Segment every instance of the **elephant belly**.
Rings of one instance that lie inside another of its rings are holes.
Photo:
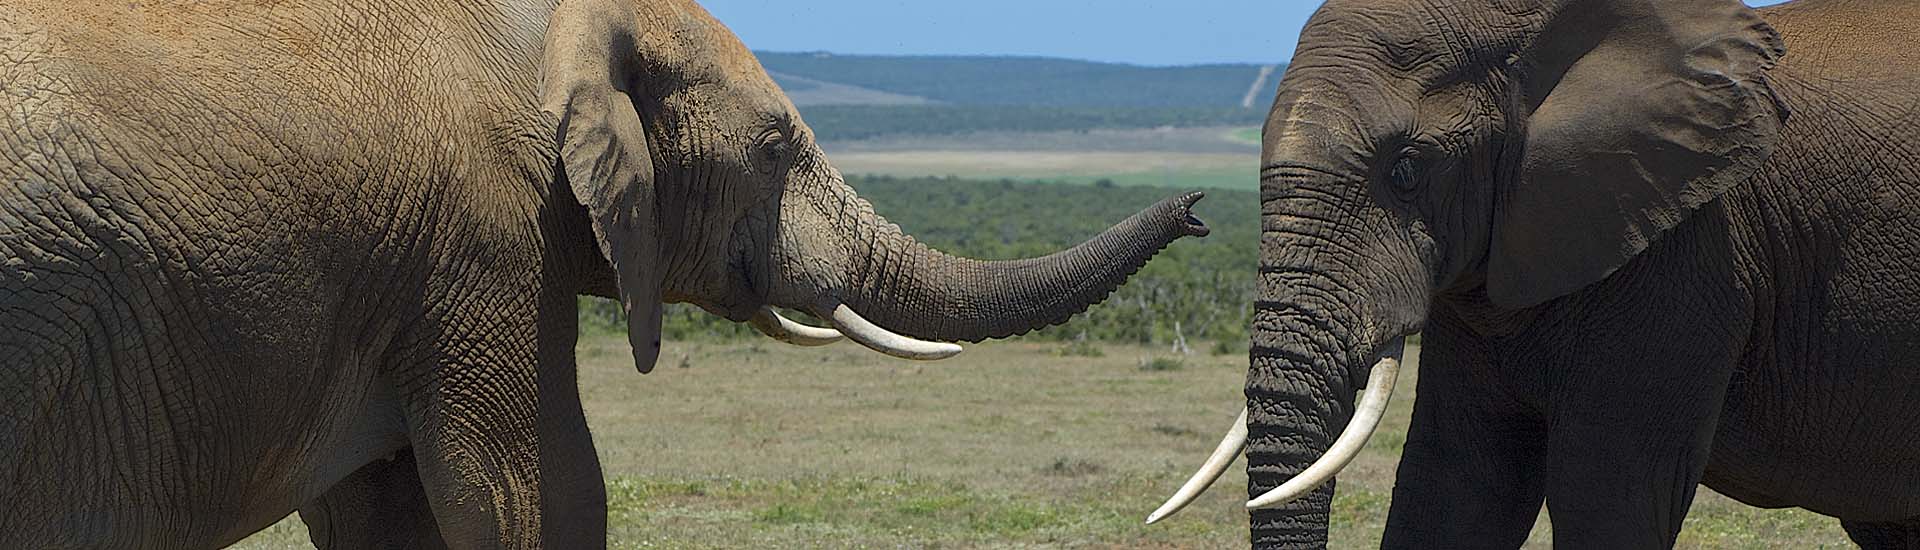
[[[1852,521],[1895,521],[1920,517],[1920,439],[1920,368],[1920,349],[1891,350],[1885,341],[1858,344],[1849,355],[1878,355],[1877,360],[1778,368],[1763,376],[1747,373],[1737,376],[1722,417],[1704,484],[1749,504],[1768,507],[1799,507]],[[1895,355],[1913,358],[1897,363],[1890,358]]]

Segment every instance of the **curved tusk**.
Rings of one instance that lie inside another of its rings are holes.
[[[1248,431],[1246,425],[1248,413],[1245,407],[1218,446],[1194,475],[1166,502],[1147,517],[1146,524],[1152,524],[1181,510],[1189,504],[1212,485],[1227,469],[1230,464],[1240,455],[1246,444]]]
[[[1385,411],[1396,380],[1403,340],[1396,340],[1390,347],[1395,351],[1381,359],[1372,367],[1368,385],[1358,404],[1357,410],[1340,436],[1325,454],[1306,469],[1278,487],[1246,503],[1246,509],[1253,510],[1275,507],[1292,501],[1312,491],[1330,480],[1357,456],[1377,427]]]
[[[762,333],[778,341],[799,346],[823,346],[840,341],[843,337],[840,333],[832,329],[814,327],[798,323],[784,317],[771,308],[763,306],[747,323]]]
[[[957,344],[924,341],[897,334],[880,327],[861,317],[847,306],[842,304],[836,306],[830,318],[835,328],[850,339],[873,350],[895,357],[917,360],[937,360],[955,356],[963,349]]]

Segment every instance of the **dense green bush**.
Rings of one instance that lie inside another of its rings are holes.
[[[1164,345],[1181,336],[1199,350],[1231,348],[1245,343],[1257,264],[1258,232],[1258,196],[1255,192],[1212,190],[1195,212],[1213,228],[1213,234],[1203,239],[1183,239],[1172,245],[1105,301],[1062,326],[1039,331],[1024,338],[1064,341],[1083,337],[1098,341]],[[887,218],[930,245],[948,252],[982,259],[1005,259],[1043,255],[1078,243],[1132,214],[1181,190],[1146,187],[1070,185],[1005,181],[985,182],[938,178],[855,177],[850,182]],[[665,337],[672,340],[744,337],[752,330],[687,306],[671,306],[666,315]],[[582,325],[588,330],[613,330],[625,327],[613,302],[583,298]]]

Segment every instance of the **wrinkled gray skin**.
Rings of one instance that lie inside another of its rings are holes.
[[[576,294],[621,298],[630,313],[636,363],[644,372],[657,356],[660,303],[686,301],[740,322],[768,304],[824,313],[843,303],[880,326],[923,339],[978,341],[1057,323],[1101,298],[1172,239],[1206,232],[1187,212],[1197,194],[1166,200],[1077,248],[1038,260],[979,263],[931,252],[873,213],[830,166],[792,106],[736,38],[687,0],[526,2],[248,2],[8,0],[0,10],[0,306],[0,548],[211,548],[231,543],[302,506],[322,546],[603,547],[606,532],[603,484],[575,388]]]
[[[1515,548],[1525,539],[1543,500],[1551,515],[1556,549],[1671,547],[1699,483],[1758,507],[1800,507],[1840,518],[1857,542],[1872,548],[1920,548],[1920,326],[1920,52],[1920,4],[1906,0],[1804,0],[1755,12],[1736,0],[1330,0],[1309,22],[1264,131],[1262,263],[1248,383],[1250,496],[1275,487],[1319,457],[1345,424],[1378,350],[1400,335],[1424,332],[1417,398],[1383,545],[1392,548]],[[1260,549],[1325,546],[1331,484],[1295,503],[1252,514],[1252,544]]]

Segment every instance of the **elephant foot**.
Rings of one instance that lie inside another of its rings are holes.
[[[1876,523],[1872,522],[1855,522],[1842,520],[1841,524],[1852,540],[1865,550],[1920,550],[1920,518],[1914,518],[1905,521]]]

